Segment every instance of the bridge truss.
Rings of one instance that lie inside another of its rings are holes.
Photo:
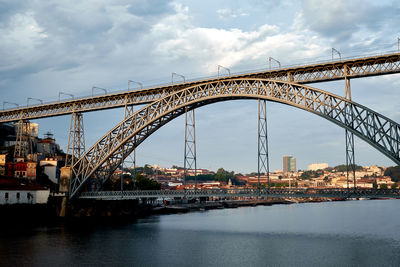
[[[86,152],[73,167],[73,176],[71,180],[70,197],[74,197],[84,186],[88,179],[93,176],[100,180],[101,184],[111,176],[115,170],[132,151],[149,136],[158,129],[173,119],[183,114],[187,111],[205,105],[222,101],[237,99],[262,99],[282,103],[308,111],[320,116],[350,131],[368,143],[393,160],[396,164],[400,164],[400,125],[386,117],[374,111],[347,99],[322,90],[303,85],[279,81],[253,78],[241,79],[232,79],[228,79],[200,84],[172,93],[151,103],[124,120],[105,135]],[[352,117],[352,121],[347,120],[348,115]]]
[[[218,78],[190,81],[184,83],[174,84],[132,91],[127,91],[99,96],[82,98],[26,107],[0,111],[0,123],[64,115],[75,113],[123,107],[127,105],[132,105],[147,104],[185,88],[205,83],[215,82],[224,78]],[[394,53],[385,55],[357,58],[317,64],[300,66],[234,75],[229,76],[229,78],[246,79],[254,78],[267,79],[272,79],[289,82],[294,82],[300,84],[306,84],[338,80],[358,78],[396,73],[400,73],[400,53]]]
[[[298,188],[292,189],[272,188],[270,189],[224,189],[200,190],[157,190],[125,191],[112,191],[90,192],[81,192],[79,199],[115,200],[123,200],[147,198],[191,198],[208,197],[231,198],[254,198],[263,197],[286,198],[400,198],[400,189],[365,189],[349,190],[341,188],[325,189],[308,189]]]

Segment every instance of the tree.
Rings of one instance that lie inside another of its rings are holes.
[[[386,184],[381,184],[380,187],[380,189],[388,189],[388,185]]]
[[[158,182],[152,179],[150,179],[142,175],[138,174],[136,176],[136,187],[140,190],[160,190],[161,186]]]
[[[396,166],[392,167],[389,167],[385,170],[384,175],[386,176],[390,176],[392,181],[396,182],[400,182],[400,166]]]
[[[347,166],[345,165],[337,165],[339,166],[335,166],[334,169],[338,172],[346,172],[347,170]],[[357,171],[363,170],[363,167],[358,165],[355,165],[355,169],[356,171],[359,170]]]
[[[377,185],[376,180],[373,184],[373,189],[377,189],[378,187],[378,183]]]

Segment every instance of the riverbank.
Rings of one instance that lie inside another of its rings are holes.
[[[209,210],[216,209],[237,208],[241,207],[262,206],[268,206],[280,204],[286,205],[289,204],[307,203],[314,202],[343,201],[346,199],[338,198],[334,199],[318,198],[311,199],[271,199],[249,200],[234,200],[212,201],[205,202],[187,203],[154,207],[151,211],[155,214],[171,214],[184,212],[199,211]]]
[[[48,203],[43,205],[30,205],[26,204],[14,205],[6,205],[0,206],[0,213],[4,219],[0,221],[0,224],[8,224],[25,225],[28,223],[34,225],[42,225],[64,223],[98,222],[134,220],[140,218],[144,218],[153,215],[182,213],[211,210],[216,209],[226,209],[243,207],[258,206],[285,205],[292,204],[316,202],[339,201],[343,201],[347,199],[339,198],[334,199],[320,198],[286,199],[269,199],[235,200],[205,201],[199,202],[189,201],[175,202],[171,204],[153,205],[154,204],[141,203],[137,200],[115,200],[113,201],[79,200],[68,204],[65,216],[60,218],[62,198],[58,197],[50,197]]]

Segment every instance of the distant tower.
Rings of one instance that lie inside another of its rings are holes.
[[[297,170],[296,167],[296,158],[295,158],[292,156],[283,156],[283,171],[284,173],[291,172],[295,172]]]

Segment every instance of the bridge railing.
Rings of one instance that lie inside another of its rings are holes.
[[[273,197],[333,197],[354,198],[358,197],[389,198],[400,198],[400,189],[365,189],[357,188],[356,190],[339,188],[320,189],[300,188],[291,189],[281,188],[273,189],[214,189],[196,190],[192,189],[186,190],[144,190],[120,191],[82,192],[78,198],[110,199],[121,199],[150,198],[162,198],[185,197],[209,197],[213,196],[220,197],[255,197],[259,196],[266,197],[270,196]]]

